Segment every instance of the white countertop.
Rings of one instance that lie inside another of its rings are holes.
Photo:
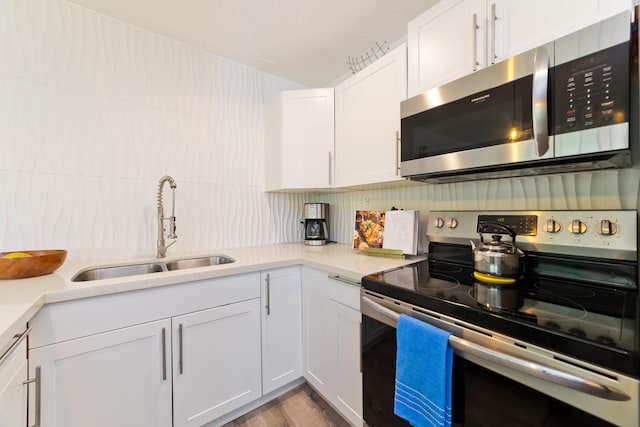
[[[234,259],[234,263],[176,271],[153,273],[122,278],[80,282],[72,282],[71,278],[80,270],[86,268],[128,263],[152,262],[157,260],[153,257],[117,259],[98,261],[66,262],[54,273],[39,277],[16,280],[0,280],[0,348],[10,341],[16,333],[23,331],[26,324],[44,304],[130,291],[262,270],[300,264],[328,271],[357,281],[364,275],[408,264],[421,258],[395,259],[369,256],[351,249],[348,245],[334,244],[323,246],[307,246],[301,243],[296,243],[229,249],[204,253],[172,254],[164,260],[204,255],[224,254]]]

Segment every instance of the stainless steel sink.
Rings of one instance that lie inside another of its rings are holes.
[[[166,268],[170,271],[209,266],[232,263],[236,261],[229,257],[222,255],[212,255],[214,256],[200,257],[188,258],[175,260],[166,262]]]
[[[171,271],[233,263],[236,260],[224,255],[213,255],[211,256],[195,257],[178,259],[167,261],[154,262],[135,264],[107,266],[103,267],[89,268],[80,271],[70,280],[73,282],[78,282],[125,277],[167,271]]]
[[[85,269],[80,271],[72,278],[72,282],[77,282],[116,278],[159,272],[164,271],[162,263],[144,263],[142,264],[136,264],[112,266]]]

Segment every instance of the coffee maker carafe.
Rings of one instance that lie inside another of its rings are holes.
[[[327,243],[328,239],[328,223],[329,205],[325,203],[306,203],[304,206],[304,217],[305,238],[304,243],[307,245],[323,245]]]

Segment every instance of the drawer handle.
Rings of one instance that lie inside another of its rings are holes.
[[[347,279],[343,278],[338,275],[329,275],[328,277],[333,280],[334,280],[349,284],[351,285],[360,286],[360,282]]]
[[[10,347],[1,355],[0,356],[0,365],[4,362],[17,346],[27,337],[31,330],[31,328],[27,328],[25,331],[19,334],[15,334],[13,338],[17,340],[16,341],[12,343]]]

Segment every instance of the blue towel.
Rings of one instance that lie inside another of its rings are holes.
[[[414,426],[418,427],[427,426],[451,426],[451,378],[453,354],[453,349],[448,343],[450,333],[406,315],[400,315],[397,328],[396,386],[395,391],[394,413],[410,422]]]

